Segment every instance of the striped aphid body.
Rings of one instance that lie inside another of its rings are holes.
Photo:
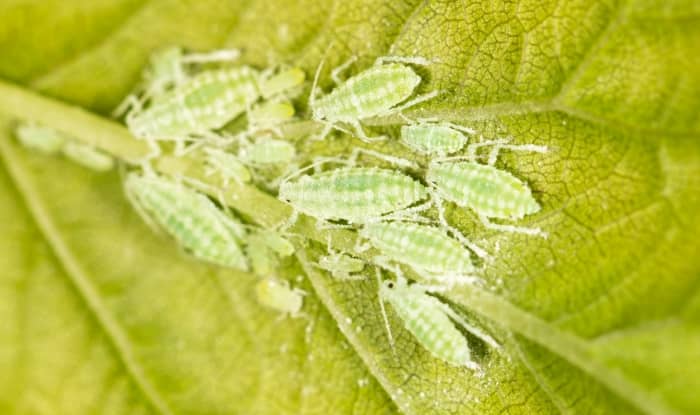
[[[449,284],[456,283],[469,283],[474,281],[476,277],[471,276],[475,271],[470,252],[463,244],[447,235],[442,229],[432,226],[406,222],[379,222],[364,225],[360,231],[360,236],[365,239],[385,257],[392,261],[410,266],[418,275],[427,280]]]
[[[474,130],[448,123],[417,123],[419,124],[406,125],[401,128],[401,142],[418,153],[428,156],[439,157],[443,157],[461,150],[466,144],[469,138],[464,133],[473,134]]]
[[[322,220],[344,220],[351,223],[360,224],[378,220],[389,214],[400,214],[414,204],[428,198],[428,189],[416,180],[400,172],[388,169],[357,167],[346,167],[311,175],[303,176],[295,182],[284,181],[279,188],[279,198],[290,203],[295,210]]]
[[[256,285],[256,296],[259,303],[265,306],[289,315],[295,317],[299,315],[303,304],[303,298],[305,293],[299,289],[291,288],[288,281],[269,277],[259,281]]]
[[[261,137],[252,143],[242,145],[238,153],[239,159],[243,162],[253,165],[284,164],[290,163],[296,157],[296,148],[289,142],[284,140],[274,139],[270,137]]]
[[[437,162],[431,163],[427,175],[427,181],[433,185],[441,197],[462,207],[470,208],[480,215],[491,218],[518,220],[529,214],[535,213],[540,210],[540,206],[535,200],[528,186],[510,173],[492,166],[468,161],[459,162]]]
[[[146,176],[130,172],[125,181],[125,192],[138,211],[148,223],[157,224],[176,240],[183,247],[197,258],[219,265],[244,270],[248,270],[248,264],[240,245],[245,236],[243,225],[225,214],[207,197],[175,181],[159,176]]]
[[[381,285],[379,291],[380,301],[390,303],[408,331],[412,334],[419,344],[427,350],[435,357],[449,364],[474,370],[480,370],[480,366],[472,360],[470,347],[465,337],[455,326],[451,318],[462,324],[462,321],[450,307],[431,295],[427,294],[423,288],[415,284],[410,285],[403,279],[399,278],[395,281],[384,281]],[[498,344],[479,330],[467,325],[468,331],[477,331],[474,334],[484,339],[489,344]]]
[[[359,138],[366,141],[373,141],[365,134],[359,122],[370,117],[385,116],[399,112],[403,109],[434,97],[437,93],[431,93],[408,100],[413,95],[415,88],[421,83],[421,77],[410,67],[399,62],[426,64],[425,60],[417,58],[387,57],[378,59],[376,64],[341,83],[337,77],[338,72],[345,69],[354,59],[336,69],[333,73],[333,79],[339,84],[333,91],[319,98],[315,98],[317,80],[322,65],[319,65],[309,101],[312,112],[312,119],[327,125],[321,136],[325,137],[336,124],[345,123],[353,126]],[[392,60],[396,63],[382,63]]]
[[[258,70],[245,66],[233,68],[203,71],[191,77],[185,82],[168,92],[158,97],[157,101],[145,109],[134,109],[127,117],[127,124],[132,133],[141,138],[157,140],[176,140],[196,135],[207,135],[211,130],[218,129],[247,110],[250,106],[261,98],[266,98],[298,85],[304,80],[304,73],[298,69],[291,69],[267,79]]]

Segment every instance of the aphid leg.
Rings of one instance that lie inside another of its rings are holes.
[[[138,112],[142,110],[143,105],[143,101],[139,99],[136,95],[130,94],[121,101],[118,105],[111,113],[111,117],[115,118],[119,118],[128,112]]]
[[[419,223],[433,223],[433,221],[418,214],[429,209],[433,204],[431,200],[428,201],[415,206],[403,209],[399,211],[384,215],[376,219],[378,221],[387,221],[391,220],[412,222]]]
[[[222,49],[213,52],[207,53],[192,53],[184,55],[181,59],[182,63],[200,63],[223,62],[232,61],[237,60],[240,56],[240,51],[236,49]]]
[[[495,140],[486,140],[471,144],[467,146],[467,154],[466,159],[472,161],[477,161],[479,157],[477,153],[478,149],[482,147],[489,146],[494,146],[494,148],[498,148],[500,146],[508,143],[508,140],[504,139],[499,139]],[[446,159],[448,160],[464,158],[465,157],[457,157]],[[489,161],[492,155],[490,152],[489,157]]]
[[[538,228],[534,228],[520,227],[512,225],[500,224],[493,223],[486,217],[482,215],[479,215],[479,219],[486,228],[491,229],[508,232],[519,233],[535,236],[539,236],[546,239],[548,235],[547,233]]]
[[[361,140],[367,143],[374,143],[386,140],[388,138],[384,135],[372,137],[367,136],[361,124],[357,119],[348,123],[353,127],[353,128],[357,137]]]
[[[339,76],[342,72],[346,70],[357,60],[357,56],[353,56],[345,62],[331,71],[331,78],[337,86],[343,83]]]
[[[384,302],[384,300],[381,295],[378,295],[380,310],[385,326],[387,333],[389,343],[393,354],[395,359],[398,360],[398,355],[396,354],[394,337],[393,336],[389,322]],[[381,293],[382,280],[381,277],[381,271],[379,267],[375,267],[375,274],[378,284],[378,294]]]
[[[441,302],[441,307],[444,313],[461,326],[467,331],[471,333],[483,341],[490,346],[497,350],[501,348],[501,345],[492,337],[486,333],[481,329],[465,321],[460,315],[447,305]]]
[[[466,134],[472,135],[477,133],[477,131],[471,128],[459,125],[449,122],[441,122],[442,125],[444,125],[448,126],[453,129],[457,130]]]
[[[134,194],[125,186],[124,189],[127,199],[130,203],[135,211],[148,227],[152,229],[155,233],[162,234],[162,229],[154,221],[148,214]]]
[[[448,223],[445,217],[444,200],[439,196],[435,190],[431,190],[430,193],[434,204],[438,212],[438,217],[440,224],[445,230],[451,234],[464,245],[477,255],[480,258],[485,259],[489,257],[488,253],[477,245],[472,242],[462,234],[459,230]]]
[[[544,146],[532,144],[517,145],[507,144],[497,144],[492,150],[489,154],[488,163],[490,165],[494,165],[497,160],[499,151],[502,149],[507,149],[513,151],[535,152],[540,153],[546,153],[548,150],[547,146]]]
[[[290,216],[284,221],[276,226],[279,230],[281,232],[285,232],[290,228],[295,225],[299,217],[299,212],[296,210],[292,210],[292,212]]]
[[[375,61],[375,65],[380,65],[389,62],[393,62],[413,64],[423,66],[428,66],[433,62],[426,58],[418,56],[399,56],[389,55],[378,57]]]
[[[348,158],[351,165],[356,165],[357,160],[360,155],[368,155],[387,162],[402,168],[417,170],[419,169],[419,166],[415,163],[408,160],[402,158],[389,155],[360,147],[355,147]]]
[[[397,107],[395,107],[381,114],[378,114],[378,116],[384,116],[399,113],[404,110],[408,108],[429,100],[435,97],[439,94],[439,91],[430,91],[432,92],[417,96],[414,98]]]

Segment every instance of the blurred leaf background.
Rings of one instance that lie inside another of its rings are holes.
[[[527,180],[545,209],[525,222],[549,231],[548,240],[488,232],[466,211],[449,210],[450,219],[498,257],[484,275],[496,292],[490,297],[455,289],[446,297],[471,318],[489,327],[505,345],[499,353],[471,339],[485,376],[437,362],[391,319],[397,336],[397,359],[391,353],[378,310],[375,281],[336,282],[310,265],[325,244],[312,243],[280,268],[280,274],[305,290],[305,319],[285,319],[255,303],[254,276],[201,264],[144,225],[123,199],[119,174],[96,174],[56,158],[33,154],[15,145],[11,133],[17,115],[32,109],[16,106],[0,115],[0,412],[10,414],[447,414],[700,414],[700,252],[698,240],[700,201],[700,3],[694,0],[439,1],[349,0],[238,1],[132,0],[4,0],[0,6],[0,78],[67,104],[79,106],[105,117],[136,83],[151,51],[165,45],[181,45],[194,51],[236,46],[244,52],[241,62],[262,68],[281,63],[300,65],[310,77],[326,52],[322,86],[330,89],[328,70],[357,54],[351,73],[362,70],[382,55],[420,55],[435,62],[421,71],[421,90],[441,90],[440,96],[414,112],[472,126],[483,132],[550,146],[548,155],[504,155],[501,166]],[[309,152],[341,153],[357,142],[342,138],[313,145]],[[404,150],[390,142],[384,150],[400,153]],[[296,103],[304,116],[304,95]],[[261,210],[283,208],[272,203]]]

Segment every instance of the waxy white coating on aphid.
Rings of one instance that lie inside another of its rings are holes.
[[[247,167],[240,161],[236,155],[217,148],[207,147],[203,150],[206,155],[206,161],[208,168],[208,173],[219,173],[225,181],[233,180],[239,183],[246,183],[251,181],[251,174]]]
[[[197,134],[205,135],[214,129],[219,129],[245,111],[262,96],[266,96],[271,92],[264,87],[270,81],[265,80],[260,72],[250,67],[243,66],[235,68],[205,71],[193,76],[172,90],[158,97],[157,102],[145,109],[131,111],[127,117],[127,124],[131,132],[138,137],[150,139],[171,140]],[[296,86],[303,82],[304,73],[297,69],[292,69],[272,77],[278,81],[270,87],[277,91]]]
[[[83,166],[93,170],[102,172],[110,170],[114,167],[115,162],[113,157],[89,145],[72,141],[67,141],[62,149],[63,154],[69,159]]]
[[[303,176],[295,182],[284,182],[280,185],[279,198],[289,203],[298,211],[318,219],[338,219],[357,224],[379,219],[384,215],[400,211],[428,197],[428,189],[412,178],[398,171],[377,168],[350,167],[337,169],[308,176]]]
[[[46,154],[53,154],[61,150],[67,140],[66,136],[60,132],[52,128],[32,123],[22,123],[17,126],[15,131],[18,141],[24,146],[33,150]]]
[[[182,184],[160,176],[145,176],[130,172],[124,184],[127,195],[141,215],[150,223],[154,222],[177,240],[179,244],[197,258],[223,266],[244,270],[248,269],[247,261],[240,246],[241,241],[245,236],[245,230],[242,225],[219,210],[209,198]]]
[[[280,280],[273,278],[265,278],[257,283],[255,289],[258,302],[263,305],[287,314],[293,317],[298,315],[303,305],[303,299],[304,293],[297,289],[292,289],[286,280]]]
[[[243,162],[251,164],[271,164],[288,163],[292,161],[296,155],[296,150],[294,146],[287,141],[275,139],[268,137],[262,137],[250,145],[243,145],[239,152],[239,157]]]
[[[343,253],[333,253],[319,257],[318,267],[330,272],[333,277],[342,280],[359,279],[363,279],[364,277],[360,275],[352,275],[363,271],[365,267],[365,261],[362,260]]]
[[[471,359],[471,353],[468,342],[464,336],[455,326],[448,315],[454,312],[445,304],[436,298],[427,294],[422,288],[416,285],[408,285],[405,280],[401,279],[395,281],[384,281],[381,285],[379,291],[380,300],[389,302],[402,321],[405,327],[415,338],[419,343],[435,357],[452,365],[468,368],[474,370],[480,370],[479,365]]]
[[[413,150],[424,155],[444,157],[460,150],[466,145],[468,138],[464,133],[472,131],[465,128],[459,129],[450,124],[428,123],[421,123],[417,124],[401,126],[401,142]]]
[[[460,206],[469,208],[475,211],[478,215],[490,218],[511,219],[521,219],[525,216],[539,211],[540,207],[533,197],[528,186],[510,173],[492,166],[466,161],[460,162],[434,162],[430,164],[427,175],[426,180],[434,186],[439,196]]]
[[[446,279],[459,280],[460,276],[468,277],[475,269],[472,263],[470,252],[458,241],[450,237],[440,228],[426,225],[404,222],[379,222],[364,225],[360,231],[360,236],[364,238],[384,256],[392,260],[412,267],[417,273],[425,278],[438,281],[442,278]]]

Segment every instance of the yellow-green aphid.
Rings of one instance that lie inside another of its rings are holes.
[[[243,164],[235,154],[213,147],[205,147],[203,150],[206,156],[207,171],[206,172],[207,175],[218,174],[224,179],[224,184],[228,185],[229,180],[233,180],[239,184],[251,182],[251,174],[247,167]]]
[[[464,134],[474,134],[475,130],[449,123],[422,122],[417,124],[403,126],[401,129],[401,142],[413,150],[423,155],[443,157],[456,152],[462,149],[466,144],[469,138]]]
[[[416,273],[426,280],[445,284],[472,283],[479,279],[473,276],[475,268],[471,260],[471,254],[460,242],[450,237],[441,229],[433,226],[404,222],[379,222],[365,224],[360,231],[360,236],[365,239],[385,257],[392,261],[410,266]]]
[[[269,137],[260,137],[254,143],[243,145],[239,151],[239,159],[245,163],[253,165],[279,164],[281,163],[286,164],[291,162],[296,155],[296,150],[294,146],[287,141],[276,139]]]
[[[280,102],[272,101],[267,101],[253,107],[248,113],[247,117],[248,121],[248,127],[247,132],[250,134],[260,131],[270,130],[274,132],[279,136],[283,136],[279,126],[292,119],[295,112],[294,108],[289,101]]]
[[[177,87],[161,96],[150,106],[144,109],[135,108],[127,117],[127,124],[131,132],[138,137],[153,140],[170,140],[181,142],[195,136],[211,136],[213,130],[218,129],[251,107],[258,99],[272,96],[299,85],[304,79],[304,71],[294,68],[269,77],[250,67],[242,66],[233,68],[203,71],[193,76]]]
[[[101,172],[111,170],[114,166],[115,162],[113,157],[104,152],[89,145],[73,141],[67,141],[61,150],[66,157],[67,158],[83,166],[93,170]]]
[[[125,189],[128,197],[137,210],[149,224],[156,224],[177,240],[179,244],[197,258],[219,265],[244,270],[249,268],[241,246],[246,234],[244,226],[220,210],[209,198],[182,184],[161,176],[151,175],[147,176],[131,172],[125,179]]]
[[[251,264],[254,273],[259,276],[266,277],[274,274],[279,265],[279,258],[291,256],[295,251],[293,244],[277,232],[269,230],[257,230],[249,234],[247,241],[246,252]]]
[[[470,208],[477,214],[484,225],[488,228],[512,232],[516,232],[546,237],[546,234],[539,229],[492,223],[489,218],[516,220],[522,219],[524,216],[538,212],[540,207],[527,184],[517,178],[510,173],[490,165],[481,164],[475,161],[452,161],[448,159],[431,161],[428,169],[426,180],[434,187],[438,203],[443,199],[450,201],[461,207]],[[533,151],[546,151],[546,148],[534,146],[519,146]],[[517,148],[518,146],[509,146],[509,148]],[[495,161],[493,156],[491,161]]]
[[[316,98],[318,77],[323,63],[318,66],[309,101],[312,112],[312,119],[327,125],[320,137],[324,137],[338,124],[343,123],[352,126],[355,130],[358,137],[364,141],[373,141],[381,137],[370,138],[366,135],[361,125],[361,121],[367,118],[385,116],[400,112],[404,109],[432,98],[437,95],[436,91],[407,100],[414,94],[415,89],[421,81],[421,77],[410,67],[399,62],[423,65],[428,63],[425,59],[405,57],[383,57],[378,59],[373,66],[342,82],[337,75],[354,62],[354,58],[332,71],[332,77],[338,86],[334,90],[320,98]]]
[[[32,123],[22,123],[17,126],[15,131],[18,141],[24,146],[33,150],[46,154],[54,154],[61,150],[68,138],[60,132],[52,128]]]
[[[453,320],[465,329],[495,348],[500,347],[496,341],[481,330],[465,322],[456,312],[436,298],[426,293],[424,288],[416,284],[410,285],[403,279],[399,278],[395,281],[388,280],[381,283],[379,293],[380,301],[390,303],[406,328],[420,344],[435,357],[454,366],[465,367],[472,370],[480,371],[480,366],[472,360],[470,347],[465,337],[455,326]],[[388,321],[385,321],[390,332]]]
[[[365,266],[365,261],[362,260],[343,253],[332,252],[319,258],[318,267],[327,271],[330,272],[333,277],[342,280],[355,280],[364,279],[364,276],[360,275],[356,275],[364,270]]]
[[[346,167],[316,174],[303,176],[295,182],[285,181],[280,185],[278,198],[287,202],[297,211],[322,220],[344,220],[354,224],[360,224],[392,217],[398,217],[414,213],[426,207],[421,205],[411,208],[411,205],[428,198],[428,189],[416,180],[398,171],[388,169],[355,167]]]
[[[256,294],[258,302],[265,306],[287,314],[292,317],[298,316],[303,305],[303,296],[306,294],[301,290],[290,287],[288,281],[271,278],[266,278],[256,283]]]

